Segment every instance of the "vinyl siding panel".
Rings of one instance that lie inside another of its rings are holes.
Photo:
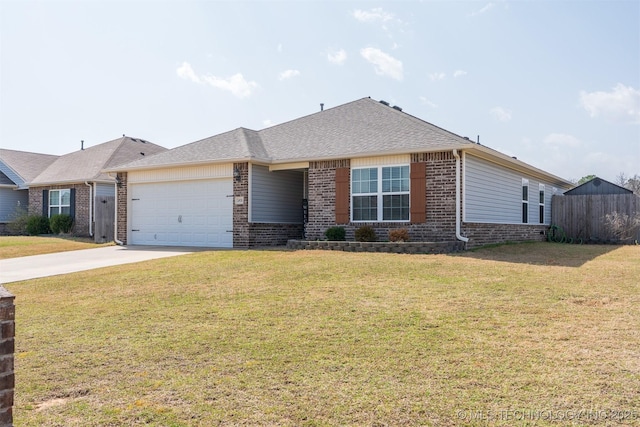
[[[514,171],[491,162],[465,153],[464,160],[464,168],[463,221],[468,222],[516,224],[522,224],[522,179],[528,179],[529,185],[528,224],[539,225],[539,184],[545,184],[544,224],[549,224],[551,216],[551,197],[554,193],[554,187],[547,182]]]
[[[304,175],[302,171],[287,170],[270,172],[267,166],[251,165],[251,222],[258,223],[289,223],[298,224],[303,222],[302,204],[304,185]]]
[[[28,206],[28,190],[15,190],[8,188],[0,188],[0,222],[7,222],[11,221],[13,215],[16,211],[16,207],[20,206],[26,210]]]
[[[400,164],[410,164],[410,154],[403,154],[401,155],[396,155],[384,156],[361,158],[351,159],[351,167],[354,168],[362,167],[383,166],[393,165]]]
[[[0,161],[0,172],[4,173],[7,177],[17,185],[22,185],[24,184],[24,180],[2,161]]]
[[[137,171],[130,171],[128,174],[128,183],[144,183],[170,181],[178,181],[217,178],[227,178],[233,176],[233,163],[221,164],[186,167]]]

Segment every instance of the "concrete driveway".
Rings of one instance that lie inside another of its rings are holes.
[[[109,246],[99,248],[71,251],[0,260],[0,284],[4,284],[18,281],[82,271],[104,267],[131,263],[192,253],[203,249],[197,248],[159,247],[145,246]]]

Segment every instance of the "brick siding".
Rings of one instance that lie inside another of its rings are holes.
[[[461,228],[463,235],[470,237],[466,247],[469,249],[489,244],[511,242],[536,241],[544,241],[546,238],[547,225],[505,224],[464,223]]]
[[[375,222],[369,223],[350,223],[344,226],[348,240],[353,240],[356,229],[367,224],[375,230],[379,241],[388,240],[388,234],[391,229],[406,228],[412,241],[442,242],[455,240],[455,159],[451,152],[437,152],[411,154],[411,162],[424,162],[426,169],[425,195],[426,199],[426,221],[420,224]],[[341,167],[350,167],[350,161],[346,159],[335,161],[311,162],[309,168],[309,221],[305,229],[305,235],[308,240],[323,239],[326,229],[336,225],[335,218],[335,169]]]
[[[127,243],[127,218],[128,180],[127,172],[117,173],[117,179],[119,183],[116,187],[117,221],[116,226],[117,230],[116,234],[119,241],[126,245]]]
[[[12,412],[14,401],[15,377],[14,373],[15,329],[15,310],[14,301],[15,297],[7,291],[4,287],[0,286],[0,389],[0,427],[13,426],[13,416]]]
[[[89,210],[90,188],[83,183],[81,184],[75,184],[33,187],[29,188],[29,212],[32,214],[42,215],[43,204],[42,203],[42,191],[44,190],[75,189],[75,214],[73,228],[71,232],[72,235],[82,237],[89,237]]]

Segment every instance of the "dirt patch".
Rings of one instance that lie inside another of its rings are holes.
[[[36,412],[42,411],[52,407],[64,405],[66,402],[67,404],[68,399],[64,398],[57,398],[55,399],[51,399],[47,401],[43,402],[36,406]]]

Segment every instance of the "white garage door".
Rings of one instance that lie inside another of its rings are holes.
[[[129,186],[131,201],[131,229],[130,236],[132,244],[138,245],[217,247],[231,248],[233,244],[232,228],[233,224],[233,186],[231,177],[221,179],[133,184]]]

